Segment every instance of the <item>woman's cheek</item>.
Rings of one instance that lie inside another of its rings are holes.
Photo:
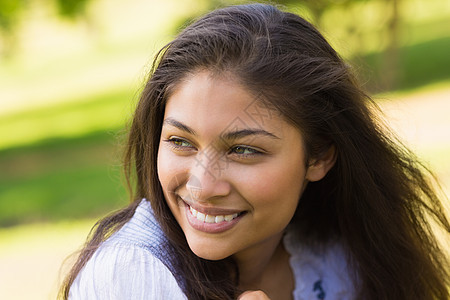
[[[170,183],[172,179],[176,177],[177,172],[175,159],[170,156],[172,156],[168,149],[164,149],[164,147],[158,151],[158,164],[157,162],[158,169],[158,173],[159,179],[164,190],[173,188]]]

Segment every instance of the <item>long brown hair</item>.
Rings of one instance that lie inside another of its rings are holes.
[[[355,273],[356,295],[357,299],[448,299],[450,282],[448,258],[433,234],[430,223],[431,218],[448,234],[450,225],[440,202],[429,180],[431,173],[382,124],[376,115],[377,105],[366,95],[353,77],[351,70],[316,29],[301,17],[264,4],[252,4],[230,7],[213,11],[189,26],[159,52],[155,60],[154,67],[140,98],[130,130],[125,162],[128,178],[135,178],[134,200],[130,206],[100,222],[65,282],[61,294],[65,299],[74,279],[98,247],[107,237],[130,219],[140,199],[146,198],[150,201],[156,217],[174,249],[179,262],[188,260],[189,264],[178,264],[176,272],[187,282],[181,285],[189,299],[234,299],[238,294],[239,272],[232,260],[208,261],[196,257],[188,247],[183,233],[167,206],[157,175],[157,155],[165,104],[178,83],[190,73],[203,69],[220,74],[226,72],[265,102],[277,108],[285,118],[302,132],[308,158],[318,158],[332,145],[336,150],[336,163],[323,180],[309,183],[301,198],[293,221],[300,236],[307,242],[325,243],[337,237],[348,252],[349,262]]]

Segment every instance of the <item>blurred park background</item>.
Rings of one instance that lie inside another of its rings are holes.
[[[192,19],[213,8],[243,1],[171,0],[0,0],[0,299],[54,299],[62,276],[68,268],[59,269],[64,259],[79,248],[96,219],[126,204],[128,197],[121,173],[121,146],[125,137],[126,127],[155,53]],[[291,11],[301,14],[318,26],[342,56],[352,63],[364,84],[384,109],[388,120],[402,138],[437,174],[447,195],[450,187],[450,45],[450,0],[286,0],[271,2],[282,4]]]

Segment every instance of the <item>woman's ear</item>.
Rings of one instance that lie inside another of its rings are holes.
[[[317,159],[310,160],[308,163],[308,168],[306,172],[306,179],[312,182],[321,180],[328,172],[332,168],[335,163],[336,159],[336,150],[333,144],[326,152]]]

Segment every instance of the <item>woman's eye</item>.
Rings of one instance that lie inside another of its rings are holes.
[[[169,140],[164,140],[167,142],[171,144],[174,148],[179,149],[189,149],[193,148],[193,145],[189,142],[183,139],[174,137],[172,138],[167,139]]]
[[[230,153],[239,155],[248,156],[257,154],[261,154],[261,152],[253,148],[244,146],[234,146],[230,151]]]

